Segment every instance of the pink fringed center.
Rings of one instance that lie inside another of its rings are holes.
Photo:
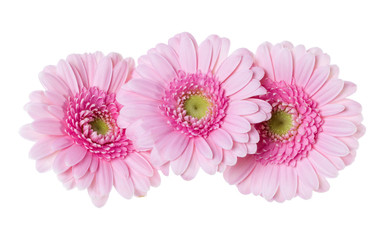
[[[67,134],[73,138],[76,143],[85,147],[88,151],[101,158],[108,160],[123,158],[133,149],[131,141],[125,137],[125,130],[118,127],[116,122],[121,106],[116,100],[115,94],[108,94],[96,87],[93,87],[89,89],[83,88],[81,92],[77,94],[73,97],[69,97],[66,103],[65,124],[66,122],[65,130]],[[105,134],[101,134],[94,130],[93,129],[91,123],[96,120],[105,122],[108,130]]]
[[[282,111],[292,116],[292,127],[285,135],[279,135],[272,132],[269,128],[268,121],[255,125],[260,134],[262,140],[259,144],[258,148],[259,150],[256,154],[256,159],[260,161],[264,164],[270,163],[275,164],[283,164],[295,166],[298,161],[307,156],[308,152],[312,149],[312,145],[316,142],[318,134],[322,131],[321,127],[324,122],[320,115],[320,111],[317,108],[317,103],[310,98],[303,90],[295,85],[287,85],[284,81],[278,82],[274,82],[267,79],[262,85],[267,89],[268,93],[261,97],[272,105],[272,115],[277,112]]]
[[[220,127],[223,122],[228,104],[228,100],[223,89],[221,88],[220,83],[212,74],[203,74],[201,73],[187,74],[180,70],[177,77],[170,83],[169,89],[165,92],[165,96],[162,98],[163,102],[160,107],[164,115],[168,117],[168,124],[174,128],[190,137],[198,136],[207,137],[211,131]],[[186,110],[184,104],[189,97],[195,95],[199,95],[204,97],[210,104],[206,113],[205,116],[200,119],[188,115]]]

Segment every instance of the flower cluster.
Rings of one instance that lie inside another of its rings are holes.
[[[158,186],[160,182],[159,170],[166,176],[170,171],[186,180],[192,180],[200,169],[209,174],[221,172],[228,183],[236,185],[241,193],[259,195],[268,200],[281,202],[295,197],[310,198],[313,191],[323,192],[330,188],[326,178],[337,176],[338,172],[354,160],[358,146],[358,140],[364,133],[360,104],[347,98],[357,90],[355,84],[339,79],[337,65],[330,65],[330,58],[318,48],[305,49],[303,45],[293,46],[289,41],[274,45],[265,42],[253,53],[246,49],[238,49],[229,55],[229,40],[212,35],[199,44],[190,33],[181,33],[170,39],[168,44],[159,44],[139,59],[136,68],[132,58],[124,59],[114,52],[106,56],[100,53],[71,55],[54,66],[48,66],[38,75],[45,90],[32,92],[29,103],[24,107],[34,121],[22,127],[20,135],[36,142],[30,152],[30,157],[36,160],[36,169],[42,172],[52,169],[67,188],[87,189],[94,204],[99,207],[104,205],[113,186],[122,197],[144,196],[151,186]]]

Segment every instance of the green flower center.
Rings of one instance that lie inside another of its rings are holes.
[[[271,118],[268,122],[268,125],[271,132],[273,133],[281,136],[287,134],[292,127],[292,116],[284,111],[278,111],[273,113]]]
[[[98,118],[91,122],[90,121],[91,128],[99,134],[105,135],[108,132],[109,128],[107,124],[103,119],[99,118]]]
[[[186,114],[195,118],[200,119],[204,117],[208,111],[209,105],[210,107],[210,103],[207,99],[207,98],[201,95],[191,95],[184,103],[184,109],[185,109],[187,113]]]

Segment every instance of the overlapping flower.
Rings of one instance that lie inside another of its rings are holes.
[[[159,44],[139,59],[136,69],[132,59],[124,59],[118,54],[75,54],[53,66],[46,67],[39,76],[45,90],[32,92],[26,109],[34,121],[21,129],[21,135],[36,142],[30,152],[30,157],[36,160],[36,170],[43,172],[52,168],[67,188],[87,189],[95,206],[104,206],[113,185],[123,197],[144,196],[151,186],[157,186],[161,183],[158,169],[168,176],[169,168],[186,180],[194,179],[200,167],[208,174],[224,171],[224,177],[229,184],[235,184],[241,193],[260,195],[268,200],[283,201],[298,196],[305,198],[311,197],[312,191],[325,192],[329,187],[326,177],[336,177],[338,172],[354,160],[358,146],[358,140],[364,133],[360,104],[348,97],[356,91],[356,85],[339,79],[337,66],[330,64],[330,58],[318,48],[309,49],[286,42],[275,45],[263,43],[254,54],[245,49],[239,49],[229,55],[229,40],[212,35],[199,45],[190,33],[181,33],[170,39],[168,44]]]
[[[309,199],[313,190],[321,192],[328,190],[329,185],[325,177],[336,177],[339,171],[354,160],[358,144],[357,140],[364,133],[365,129],[362,123],[361,107],[356,101],[346,98],[355,92],[356,86],[352,83],[338,79],[338,67],[330,64],[330,58],[319,49],[315,48],[307,50],[301,45],[294,47],[290,42],[284,42],[273,46],[269,43],[265,43],[258,48],[255,57],[255,65],[262,67],[267,72],[261,84],[267,89],[268,93],[261,97],[272,105],[272,116],[270,120],[256,125],[256,129],[259,131],[261,139],[257,153],[238,160],[238,165],[228,168],[224,174],[225,179],[231,184],[236,184],[242,193],[260,195],[269,200],[283,201],[298,196]]]

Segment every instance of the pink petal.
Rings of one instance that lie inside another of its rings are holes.
[[[84,157],[86,155],[87,151],[84,147],[77,144],[73,144],[72,146],[66,149],[65,164],[68,166],[73,166],[80,162]]]
[[[328,177],[336,177],[338,174],[338,172],[334,165],[330,162],[327,158],[317,151],[313,149],[313,150],[310,151],[308,155],[308,158],[319,173]]]
[[[231,132],[229,133],[233,140],[233,141],[241,143],[248,143],[249,141],[249,137],[248,133],[241,133]]]
[[[44,158],[39,159],[34,162],[36,163],[35,165],[38,172],[45,172],[51,169],[53,164],[53,162],[56,156],[56,154],[53,154]]]
[[[191,160],[193,151],[194,151],[194,142],[192,138],[189,142],[188,146],[185,149],[181,156],[177,159],[173,161],[171,161],[171,165],[173,172],[177,175],[184,173],[184,172],[188,166]]]
[[[158,168],[159,167],[165,164],[170,161],[168,159],[164,158],[161,156],[160,155],[157,149],[157,147],[154,147],[151,152],[151,164],[152,164],[156,167]]]
[[[154,81],[146,79],[131,79],[126,85],[129,90],[130,91],[134,92],[146,97],[153,99],[159,99],[163,96],[164,88],[162,85]]]
[[[158,54],[154,53],[148,55],[152,65],[159,75],[164,81],[165,83],[170,82],[174,79],[177,75],[173,67],[172,66],[165,58]]]
[[[311,76],[314,69],[315,61],[315,56],[310,53],[306,53],[302,58],[298,60],[297,65],[295,65],[294,77],[297,85],[302,87],[305,88]]]
[[[346,100],[339,101],[338,104],[340,104],[344,105],[345,109],[345,110],[337,115],[337,116],[342,117],[352,116],[359,115],[361,114],[362,108],[361,104],[353,100],[349,99],[344,99]]]
[[[101,196],[103,196],[108,195],[111,190],[113,181],[113,173],[111,165],[109,162],[101,160],[99,163],[99,167],[96,173],[95,178],[96,191],[96,195]]]
[[[199,70],[203,73],[208,73],[212,57],[212,47],[211,42],[207,39],[199,45],[198,52],[198,70]]]
[[[216,75],[217,76],[219,81],[222,82],[226,80],[236,69],[240,63],[242,59],[242,56],[231,55],[223,61],[223,62],[218,68]]]
[[[65,116],[64,112],[62,107],[60,106],[50,105],[52,106],[48,106],[48,110],[50,114],[57,118],[59,120],[63,120]]]
[[[197,174],[199,169],[198,159],[197,154],[194,154],[197,152],[196,149],[195,149],[191,159],[187,168],[183,173],[181,176],[183,179],[188,181],[193,179]]]
[[[61,136],[63,137],[58,137],[54,138],[50,146],[53,151],[57,151],[68,147],[72,145],[73,145],[74,142],[70,137],[66,136]]]
[[[58,73],[64,81],[69,87],[73,95],[74,94],[79,93],[79,90],[81,86],[79,86],[75,75],[73,71],[68,62],[64,61],[65,60],[60,60],[57,66],[57,71]]]
[[[97,171],[99,166],[99,162],[100,162],[99,158],[95,156],[93,156],[91,164],[89,169],[91,173],[92,172],[93,173]]]
[[[333,118],[328,118],[330,119],[326,119],[322,127],[325,133],[329,134],[329,135],[342,137],[343,136],[350,136],[356,133],[357,129],[355,125],[351,122],[346,120]]]
[[[226,95],[229,96],[236,92],[240,90],[250,82],[253,76],[253,71],[249,70],[245,70],[247,71],[238,71],[236,72],[227,79],[222,85],[222,86],[226,91]]]
[[[324,67],[317,68],[314,72],[307,84],[305,88],[305,91],[311,96],[315,94],[324,84],[328,78],[330,74],[330,67],[328,66],[322,66]]]
[[[162,147],[158,147],[160,153],[162,157],[171,161],[175,159],[181,155],[183,153],[189,142],[189,138],[185,135],[181,133],[176,131],[173,131],[168,134],[163,136],[160,140],[155,143]]]
[[[111,81],[108,91],[108,93],[117,93],[118,91],[121,87],[126,81],[134,66],[134,60],[130,58],[122,61],[117,64],[113,69]]]
[[[319,181],[319,189],[316,191],[321,192],[325,192],[329,190],[330,186],[329,184],[325,178],[325,177],[318,175]]]
[[[59,77],[49,73],[43,71],[39,74],[39,78],[42,85],[49,91],[56,93],[58,93],[63,96],[67,96],[69,94],[70,90],[66,83],[60,78]]]
[[[52,142],[56,139],[54,138],[46,138],[38,141],[34,144],[29,153],[29,157],[36,160],[44,158],[50,155],[55,152],[55,150],[51,148]]]
[[[98,64],[94,79],[93,78],[92,86],[98,87],[101,90],[108,91],[111,82],[113,69],[112,62],[111,58],[108,56],[102,58],[100,62]]]
[[[108,199],[109,195],[97,195],[93,193],[92,192],[92,188],[88,188],[88,192],[91,197],[92,202],[95,206],[100,208],[104,206]]]
[[[251,130],[251,126],[249,122],[242,117],[236,115],[228,114],[226,117],[222,126],[225,129],[229,132],[233,132],[232,131],[239,133],[245,133],[250,131]]]
[[[85,189],[89,187],[93,181],[95,173],[92,173],[88,171],[85,175],[78,179],[76,179],[77,186],[79,190],[81,190]]]
[[[255,195],[260,195],[262,191],[263,177],[267,165],[264,165],[258,162],[256,162],[256,164],[252,173],[251,172],[252,180],[252,193]]]
[[[319,187],[319,183],[316,172],[315,171],[309,160],[305,158],[302,159],[302,160],[297,163],[297,167],[296,167],[298,175],[298,177],[303,184],[309,187],[314,190],[318,189]]]
[[[336,170],[341,170],[345,168],[345,165],[343,161],[340,157],[331,156],[327,156],[327,160],[328,158],[330,162],[331,160],[331,163],[338,169]]]
[[[265,167],[264,171],[262,189],[262,196],[268,200],[271,200],[275,194],[279,186],[279,166],[269,164]]]
[[[211,159],[213,158],[213,154],[211,149],[205,139],[201,137],[196,137],[194,140],[196,149],[206,158]]]
[[[350,152],[347,146],[341,141],[334,137],[324,133],[319,133],[317,143],[313,146],[320,152],[326,155],[339,156],[346,156]]]
[[[53,92],[48,90],[44,92],[44,94],[47,100],[50,104],[56,105],[56,107],[62,107],[67,99],[65,98],[69,95],[61,95],[55,92]]]
[[[241,157],[245,157],[248,152],[248,148],[247,150],[246,144],[242,143],[234,142],[233,146],[231,150],[232,151],[237,155],[235,156]]]
[[[263,122],[267,120],[268,118],[268,116],[263,111],[259,111],[259,112],[248,115],[243,115],[243,117],[251,123],[254,123],[252,124]]]
[[[127,163],[129,167],[138,173],[143,175],[145,176],[149,176],[149,177],[153,175],[153,169],[152,167],[144,156],[139,153],[135,152],[133,153],[131,153],[126,160]]]
[[[22,126],[19,132],[22,137],[29,140],[34,141],[35,141],[43,137],[44,135],[38,133],[33,129],[32,124],[29,124]]]
[[[201,168],[207,173],[211,175],[215,174],[217,170],[217,164],[213,163],[213,161],[212,159],[208,159],[203,156],[197,151],[196,152],[195,150],[194,155],[197,155],[198,162]]]
[[[223,151],[223,163],[225,163],[225,165],[231,166],[235,165],[237,161],[237,157],[232,151],[224,150]]]
[[[313,189],[309,186],[305,184],[304,184],[303,180],[299,178],[298,183],[298,189],[297,194],[304,199],[309,199],[311,198]]]
[[[48,110],[48,105],[43,103],[31,102],[27,104],[26,104],[24,108],[33,119],[35,119],[52,118],[52,116]]]
[[[220,47],[217,58],[216,60],[212,59],[211,66],[211,70],[212,68],[215,73],[216,70],[228,56],[230,46],[230,42],[229,39],[225,38],[221,38],[219,37],[217,41],[220,45]]]
[[[157,52],[167,60],[172,66],[175,70],[175,71],[180,69],[180,65],[178,61],[178,57],[174,50],[169,46],[165,44],[159,43],[156,47]]]
[[[242,158],[238,158],[236,165],[227,168],[224,172],[224,177],[227,182],[232,185],[233,184],[237,184],[246,178],[252,171],[256,165],[256,162],[253,156],[249,155],[246,157]]]
[[[197,68],[197,64],[196,47],[195,49],[196,44],[195,40],[191,35],[183,34],[181,35],[180,46],[180,53],[179,51],[180,63],[181,69],[188,73],[195,73]]]
[[[324,85],[316,94],[311,97],[320,104],[318,105],[320,106],[324,105],[330,102],[340,93],[343,88],[344,83],[343,81],[338,79],[333,79],[335,80],[330,80],[324,84]]]
[[[152,177],[150,177],[150,185],[154,187],[158,187],[160,185],[161,181],[160,175],[159,175],[158,171],[154,171],[154,173]]]
[[[206,140],[211,149],[213,154],[213,158],[208,160],[210,161],[216,166],[222,162],[223,160],[223,151],[225,151],[224,149],[219,146],[209,138],[206,139]]]
[[[66,150],[61,150],[63,151],[59,151],[55,159],[54,158],[53,167],[52,165],[53,170],[56,174],[60,174],[64,172],[68,169],[71,168],[65,164],[66,156]]]
[[[293,62],[292,58],[291,51],[285,48],[283,48],[276,57],[273,57],[274,63],[275,75],[276,81],[281,81],[281,80],[285,81],[289,84],[291,84],[292,77],[293,71]]]
[[[62,123],[54,119],[47,118],[45,119],[39,119],[32,123],[32,126],[35,131],[42,134],[53,135],[64,135],[65,133],[63,130],[63,128]]]
[[[129,170],[127,164],[124,160],[113,160],[115,161],[111,161],[112,171],[113,169],[114,175],[119,175],[123,177],[124,176],[129,177]]]
[[[73,54],[69,56],[68,56],[66,60],[67,60],[73,71],[76,77],[77,83],[79,83],[79,86],[89,88],[89,81],[86,67],[80,54]]]
[[[244,179],[244,180],[237,184],[237,185],[239,192],[246,195],[246,194],[250,194],[252,191],[252,177],[250,174],[249,176]]]
[[[331,116],[339,113],[343,111],[346,108],[343,105],[339,104],[328,104],[321,107],[320,108],[322,117],[323,116]]]
[[[247,149],[247,154],[255,154],[257,151],[257,144],[251,143],[247,143],[245,144]]]
[[[257,79],[252,79],[250,82],[241,89],[232,95],[230,96],[231,100],[238,100],[247,99],[254,96],[262,95],[266,93],[266,91],[264,87],[261,87],[260,81],[256,80]]]
[[[335,101],[344,99],[356,92],[357,88],[357,86],[353,83],[348,81],[344,81],[344,86],[342,90],[339,94],[334,100]]]
[[[284,198],[288,200],[293,198],[296,194],[297,188],[297,174],[295,168],[289,166],[281,165],[280,166],[280,188],[281,192],[284,197]]]
[[[214,142],[220,147],[224,149],[230,150],[232,148],[233,144],[233,142],[231,136],[225,130],[218,128],[210,133],[209,139],[210,139]]]
[[[134,194],[134,187],[132,181],[128,176],[124,175],[116,175],[115,173],[114,178],[114,185],[118,193],[123,197],[127,199],[131,199]]]
[[[259,108],[257,104],[253,102],[245,100],[237,100],[230,102],[230,103],[227,110],[228,112],[228,113],[236,115],[247,115],[255,113],[259,110]]]
[[[266,74],[271,80],[275,80],[275,75],[273,66],[271,58],[270,53],[271,44],[268,42],[266,42],[261,45],[258,48],[256,52],[255,58],[255,62],[256,66],[262,67],[264,69]]]
[[[142,193],[138,195],[140,196],[144,196],[147,191],[149,190],[150,186],[150,182],[148,178],[149,177],[142,176],[144,175],[139,174],[134,171],[132,171],[131,174],[131,179],[132,179],[135,190],[135,192],[138,191]]]
[[[92,155],[91,153],[87,153],[83,159],[77,164],[72,168],[73,172],[73,176],[78,179],[79,178],[83,177],[87,172],[89,168],[92,161]]]

